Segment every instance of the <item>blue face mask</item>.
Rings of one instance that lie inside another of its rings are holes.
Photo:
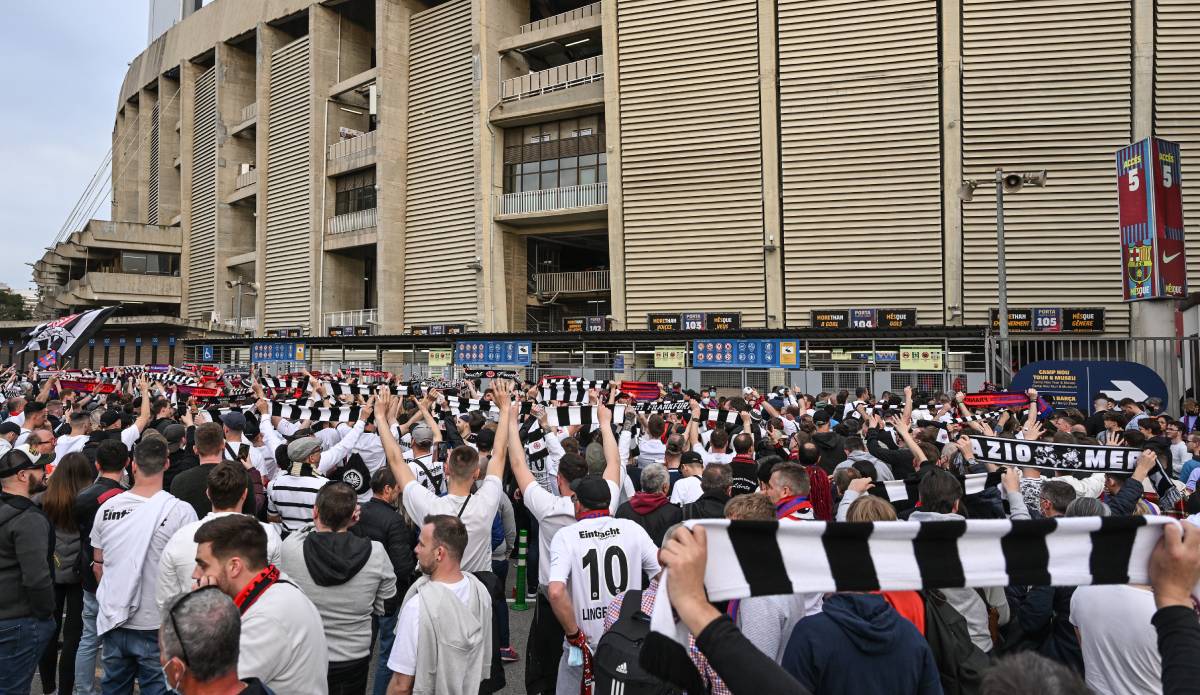
[[[160,669],[162,673],[164,681],[166,685],[167,691],[173,695],[178,692],[176,688],[170,684],[170,678],[167,672],[165,663],[164,665],[160,665]]]

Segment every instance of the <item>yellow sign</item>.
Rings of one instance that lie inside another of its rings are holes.
[[[657,347],[656,345],[654,355],[655,368],[685,368],[686,346],[677,346]]]
[[[798,341],[793,341],[784,340],[779,342],[779,347],[778,354],[780,367],[793,367],[798,365]]]
[[[437,367],[448,366],[452,364],[453,349],[433,349],[429,351],[429,367]]]
[[[936,346],[900,346],[900,370],[940,371],[943,369],[943,349]]]

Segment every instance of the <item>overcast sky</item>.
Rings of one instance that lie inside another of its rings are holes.
[[[4,96],[0,111],[0,216],[0,281],[18,290],[32,286],[29,263],[39,258],[57,234],[110,146],[118,91],[130,61],[146,47],[148,0],[42,0],[6,4],[0,26],[0,87]],[[108,219],[111,212],[107,195],[94,217]]]

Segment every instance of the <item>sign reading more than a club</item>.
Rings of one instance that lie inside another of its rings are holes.
[[[1187,294],[1186,265],[1181,187],[1182,183],[1180,152],[1178,144],[1155,138],[1146,138],[1116,152],[1116,163],[1123,274],[1122,286],[1124,301],[1151,299],[1184,298]]]
[[[680,314],[656,313],[647,314],[647,329],[651,331],[662,332],[674,332],[680,330]]]

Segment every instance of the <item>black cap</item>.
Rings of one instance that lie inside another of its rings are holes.
[[[122,419],[119,411],[111,409],[101,414],[100,421],[101,428],[107,428]]]
[[[611,492],[608,482],[600,475],[586,475],[574,481],[571,485],[575,497],[584,508],[592,510],[608,508],[611,502]]]
[[[680,458],[681,465],[696,464],[703,464],[703,457],[698,452],[692,451],[685,451]]]
[[[38,461],[33,460],[23,449],[10,449],[3,457],[0,457],[0,478],[9,477],[18,473],[23,470],[35,469],[40,467]]]
[[[817,408],[812,417],[814,424],[820,424],[827,423],[831,420],[830,415],[827,410],[821,408]]]

